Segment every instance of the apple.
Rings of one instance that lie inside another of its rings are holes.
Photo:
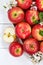
[[[32,2],[32,0],[16,0],[18,4],[18,6],[22,8],[23,9],[27,9],[31,6]]]
[[[33,25],[39,23],[38,19],[39,21],[39,17],[38,14],[39,14],[37,10],[33,9],[30,10],[29,9],[26,13],[26,17],[25,18],[27,22],[31,25]]]
[[[9,47],[9,51],[12,56],[17,57],[21,56],[23,53],[23,47],[20,43],[16,42],[12,42]]]
[[[18,7],[14,7],[8,10],[8,17],[10,21],[14,24],[16,24],[20,22],[24,19],[24,13],[22,9]]]
[[[16,33],[17,37],[22,38],[20,39],[25,39],[30,36],[31,32],[31,28],[29,24],[25,22],[21,22],[17,24],[15,28]]]
[[[11,27],[7,27],[4,31],[3,36],[3,40],[8,43],[10,43],[17,40],[15,39],[17,38],[15,32],[15,28]]]
[[[32,30],[32,36],[39,41],[43,41],[43,25],[39,24],[38,24],[34,26]]]
[[[40,45],[40,50],[43,54],[43,42],[41,42]]]
[[[24,51],[31,55],[36,54],[34,53],[38,52],[39,48],[39,44],[37,40],[33,38],[30,38],[25,40],[23,45]]]
[[[43,11],[43,0],[36,0],[36,4],[39,10],[42,11]]]

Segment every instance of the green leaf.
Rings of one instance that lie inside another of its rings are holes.
[[[33,23],[38,24],[39,23],[38,19],[37,21],[34,15],[32,18]]]
[[[40,12],[39,15],[40,21],[43,21],[43,12]]]
[[[40,21],[36,20],[33,22],[36,24],[40,23]]]
[[[40,30],[39,33],[42,37],[43,35],[43,30]]]

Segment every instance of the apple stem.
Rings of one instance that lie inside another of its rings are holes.
[[[7,8],[5,5],[2,7]]]

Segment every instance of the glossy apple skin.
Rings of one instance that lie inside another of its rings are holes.
[[[30,38],[25,40],[23,45],[24,51],[25,51],[29,54],[32,55],[39,51],[39,44],[37,40],[33,38]],[[34,47],[31,47],[32,46]]]
[[[32,30],[32,36],[39,41],[43,41],[43,36],[40,35],[39,32],[41,29],[43,32],[43,25],[39,24],[38,24],[34,26]]]
[[[40,19],[39,18],[38,13],[39,15],[38,11],[37,11],[33,9],[32,10],[28,10],[26,13],[26,17],[25,18],[27,22],[31,25],[33,25],[37,23],[35,22]],[[35,19],[32,18],[35,17]],[[40,21],[38,21],[38,22],[39,22]]]
[[[23,9],[27,9],[31,6],[32,2],[32,0],[23,0],[25,1],[21,0],[17,0],[18,4],[18,6],[22,8]]]
[[[43,54],[43,42],[41,42],[40,45],[40,50]]]
[[[43,11],[43,0],[36,0],[36,4],[39,10],[42,11]]]
[[[8,10],[8,17],[10,21],[14,24],[16,24],[20,22],[24,19],[24,13],[22,9],[18,7],[13,7],[13,8]]]
[[[31,32],[31,28],[29,24],[25,22],[21,22],[17,24],[15,30],[16,30],[16,34],[19,38],[24,39],[25,39],[30,36]]]
[[[12,42],[9,47],[9,51],[12,56],[17,57],[21,56],[23,53],[23,47],[20,43],[16,42]],[[19,52],[17,54],[17,49],[19,49]]]

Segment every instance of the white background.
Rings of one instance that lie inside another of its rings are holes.
[[[10,55],[10,54],[7,48],[8,48],[9,44],[7,44],[3,41],[2,37],[4,28],[8,27],[9,26],[13,26],[10,22],[7,17],[7,13],[5,9],[3,7],[4,4],[10,0],[0,0],[0,65],[32,65],[34,64],[30,61],[29,56],[28,58],[26,54],[24,54],[20,57],[16,58]],[[37,65],[43,65],[43,61],[42,61]],[[3,23],[10,23],[5,25]]]

